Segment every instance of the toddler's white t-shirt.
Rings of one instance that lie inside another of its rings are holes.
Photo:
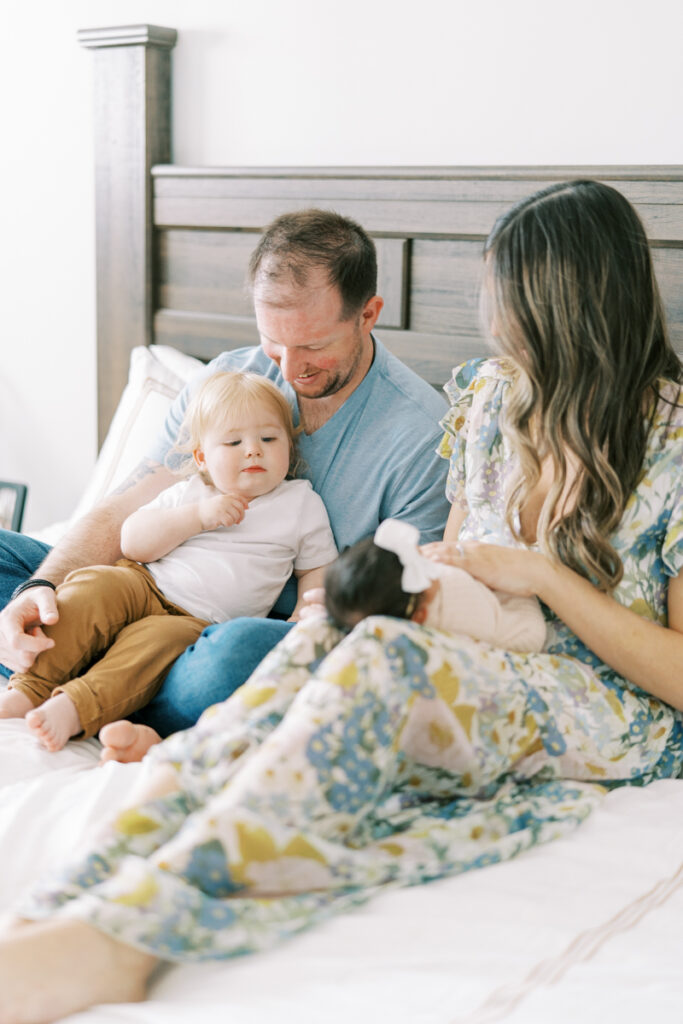
[[[325,565],[334,560],[337,553],[325,506],[307,480],[285,480],[271,492],[251,500],[241,523],[194,535],[173,551],[154,562],[146,563],[158,586],[167,598],[193,615],[215,623],[242,616],[266,617],[294,569],[304,571]],[[199,501],[221,493],[214,487],[204,482],[199,475],[194,475],[164,491],[144,508],[170,508]]]

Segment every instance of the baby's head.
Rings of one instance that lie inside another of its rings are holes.
[[[438,571],[418,550],[419,532],[414,526],[395,520],[386,520],[380,526],[373,537],[369,537],[346,549],[326,570],[324,583],[326,611],[336,625],[343,629],[350,629],[365,617],[372,615],[384,615],[424,622],[427,606],[433,595],[434,581]]]
[[[205,480],[224,493],[240,493],[251,499],[274,490],[294,469],[296,464],[296,433],[289,404],[282,393],[272,382],[257,374],[245,372],[220,372],[208,378],[188,405],[180,435],[179,450],[191,455],[195,467]]]

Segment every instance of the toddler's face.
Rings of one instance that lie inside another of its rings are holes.
[[[214,486],[223,493],[238,493],[250,499],[270,492],[286,478],[290,461],[290,443],[285,427],[277,418],[273,411],[265,406],[257,406],[250,410],[243,411],[235,421],[228,420],[218,428],[208,430],[204,435],[202,447],[195,451],[194,456],[198,468],[208,471]]]

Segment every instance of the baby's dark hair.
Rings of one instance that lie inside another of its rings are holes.
[[[345,549],[327,569],[324,580],[326,609],[333,622],[342,629],[353,628],[361,618],[372,615],[384,615],[406,619],[411,618],[421,595],[404,592],[401,585],[403,567],[398,556],[393,552],[377,546],[372,537],[368,537]]]

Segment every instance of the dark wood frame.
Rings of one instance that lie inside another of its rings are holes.
[[[0,525],[3,529],[7,529],[19,532],[22,526],[24,510],[28,489],[24,484],[5,481],[0,481],[0,496],[4,492],[11,492],[13,495],[13,503],[10,517],[6,520],[0,518]]]
[[[152,343],[153,268],[152,165],[171,160],[170,52],[178,37],[175,30],[149,25],[84,30],[78,33],[80,44],[95,51],[94,73],[97,324],[98,440],[101,446],[127,378],[131,348]]]
[[[359,220],[374,237],[379,249],[380,289],[387,303],[377,331],[383,342],[425,378],[438,385],[447,379],[453,364],[487,349],[479,328],[477,297],[481,247],[496,217],[518,199],[552,181],[588,176],[609,182],[621,190],[638,209],[650,237],[673,340],[683,351],[683,167],[581,167],[185,168],[171,165],[171,50],[177,37],[173,29],[143,25],[81,31],[79,41],[95,53],[97,289],[99,441],[103,439],[127,377],[130,351],[136,344],[167,343],[206,360],[222,350],[259,342],[254,321],[242,284],[248,254],[265,224],[282,211],[310,206],[328,207]]]

